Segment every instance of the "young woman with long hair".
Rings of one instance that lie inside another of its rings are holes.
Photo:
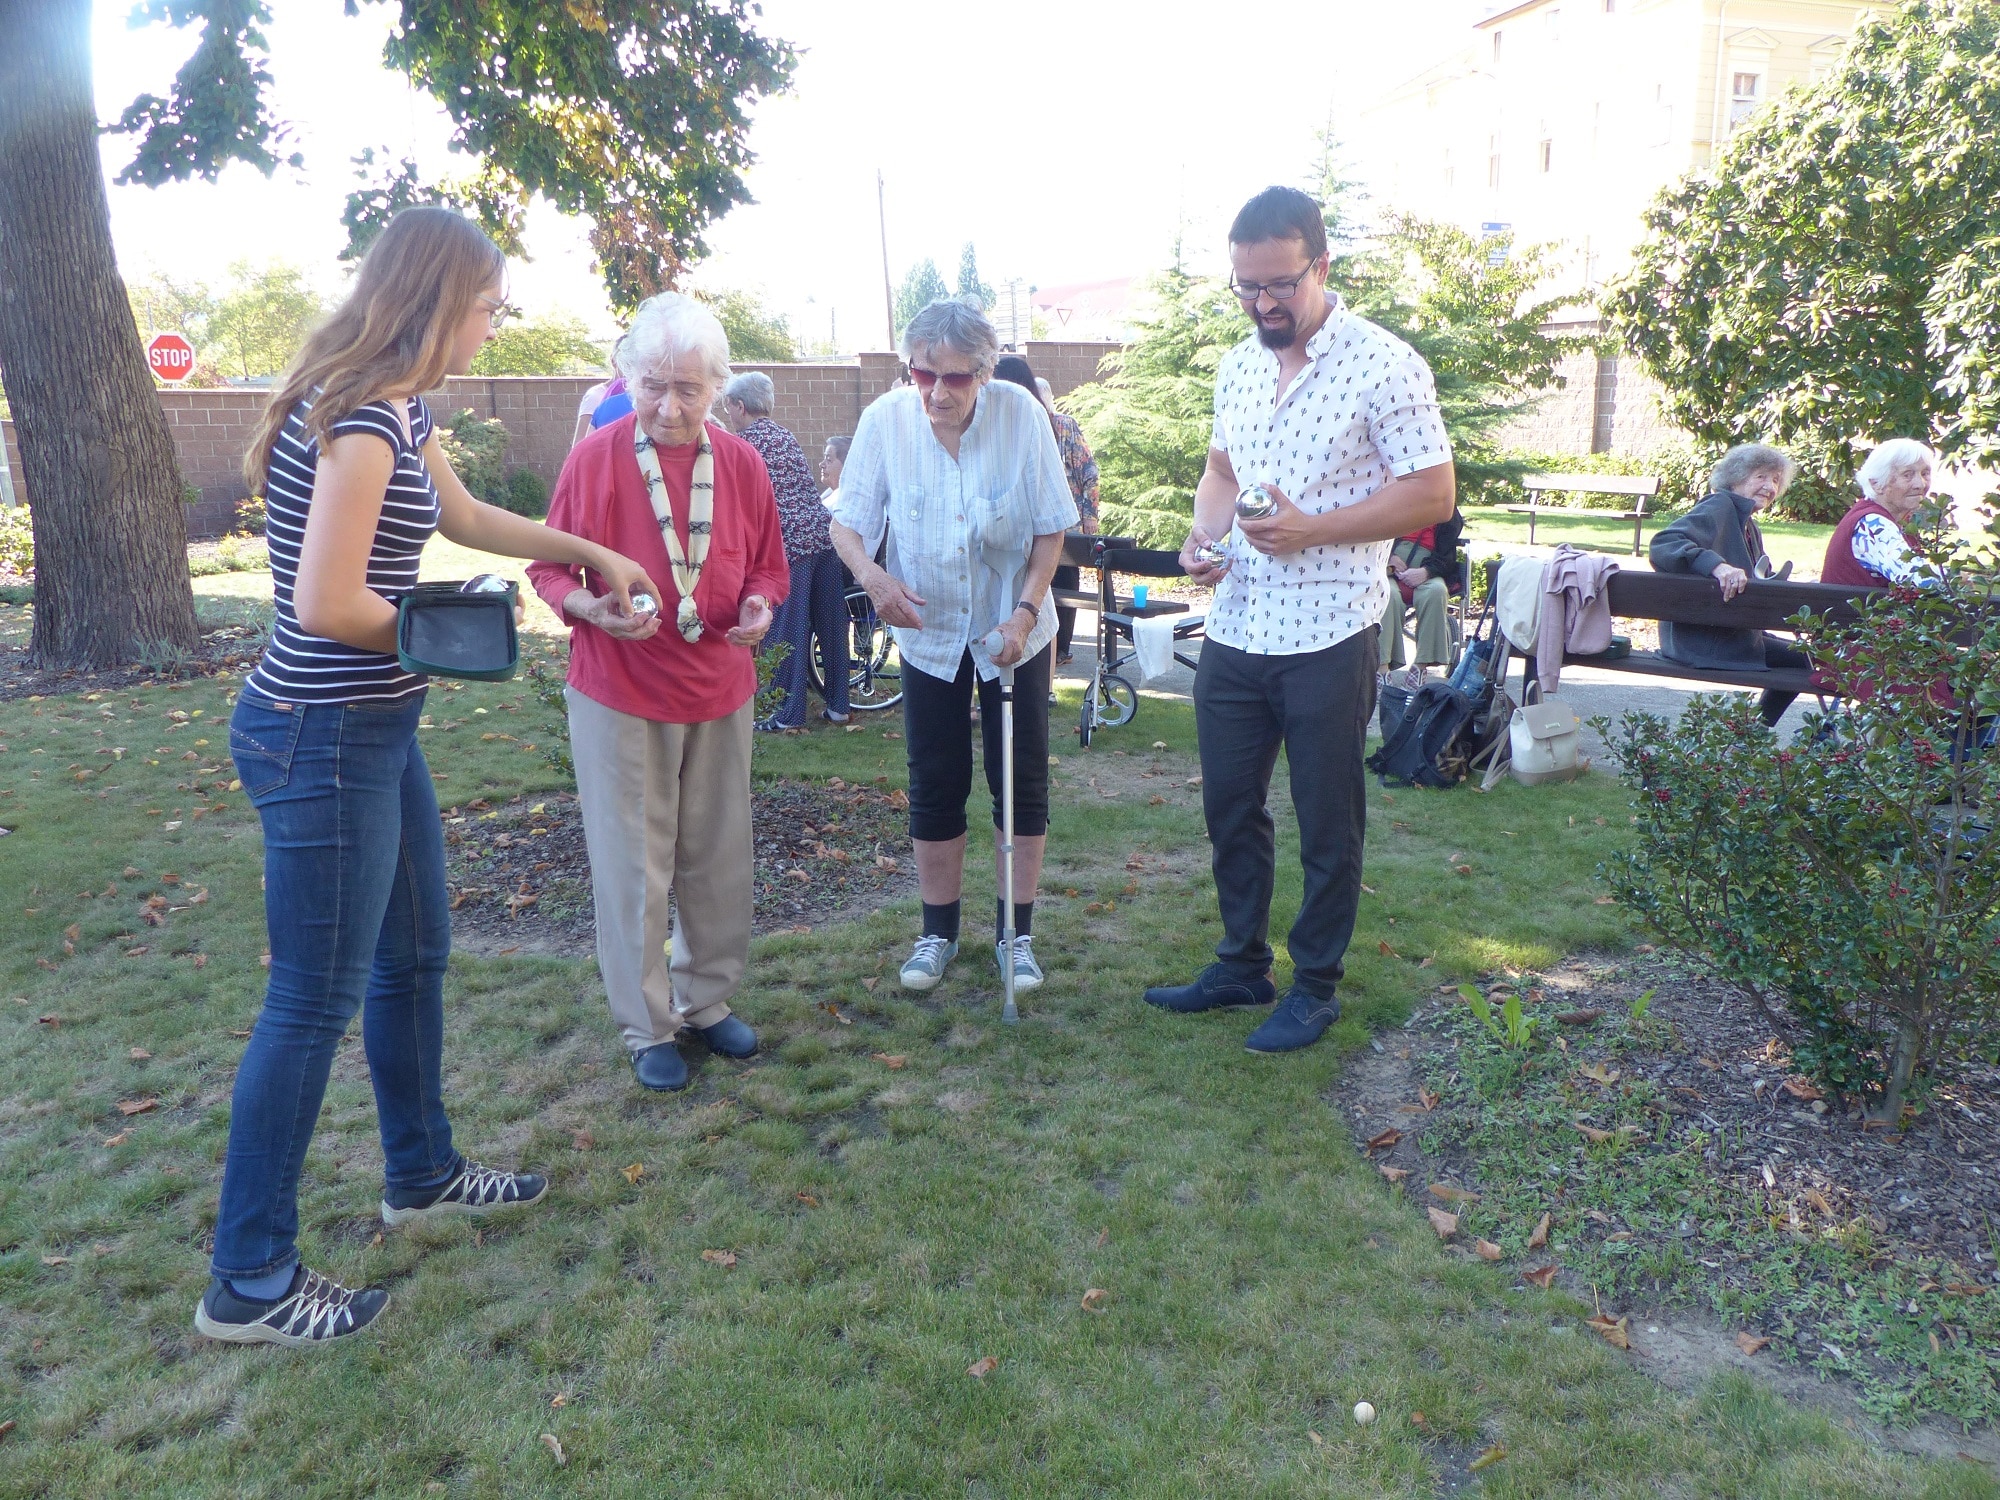
[[[441,1094],[442,985],[451,939],[440,820],[430,775],[416,735],[428,680],[399,667],[394,596],[416,583],[421,550],[433,532],[488,553],[577,564],[594,571],[623,611],[637,592],[662,597],[640,567],[614,551],[476,501],[452,471],[421,393],[466,370],[504,312],[502,253],[465,218],[438,208],[399,213],[367,254],[348,299],[314,332],[271,400],[244,465],[252,491],[265,494],[277,621],[267,650],[237,699],[230,731],[232,757],[263,826],[271,976],[236,1079],[209,1286],[196,1310],[196,1329],[218,1340],[321,1346],[367,1327],[389,1302],[386,1290],[346,1288],[301,1264],[297,1248],[297,1186],[338,1042],[357,1010],[378,1110],[387,1181],[381,1211],[387,1224],[536,1203],[548,1190],[543,1177],[482,1167],[457,1152]]]

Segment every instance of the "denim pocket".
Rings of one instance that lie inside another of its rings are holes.
[[[290,778],[292,764],[305,715],[301,705],[293,705],[285,710],[267,708],[246,697],[240,697],[230,724],[230,752],[245,792],[252,802],[284,786]]]

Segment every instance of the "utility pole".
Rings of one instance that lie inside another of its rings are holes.
[[[878,223],[880,237],[885,305],[885,316],[889,341],[887,347],[893,350],[896,346],[896,334],[894,310],[886,237],[885,193],[883,175],[878,167],[877,179],[878,189]]]

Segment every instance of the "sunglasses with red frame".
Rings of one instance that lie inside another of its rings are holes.
[[[913,364],[909,367],[909,374],[920,391],[928,392],[940,381],[953,392],[961,392],[971,388],[979,378],[975,372],[956,372],[942,373],[925,369]]]

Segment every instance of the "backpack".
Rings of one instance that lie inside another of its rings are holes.
[[[1365,765],[1378,773],[1382,785],[1450,788],[1466,777],[1475,747],[1473,731],[1474,707],[1463,693],[1444,682],[1431,682],[1410,696],[1406,710]]]

